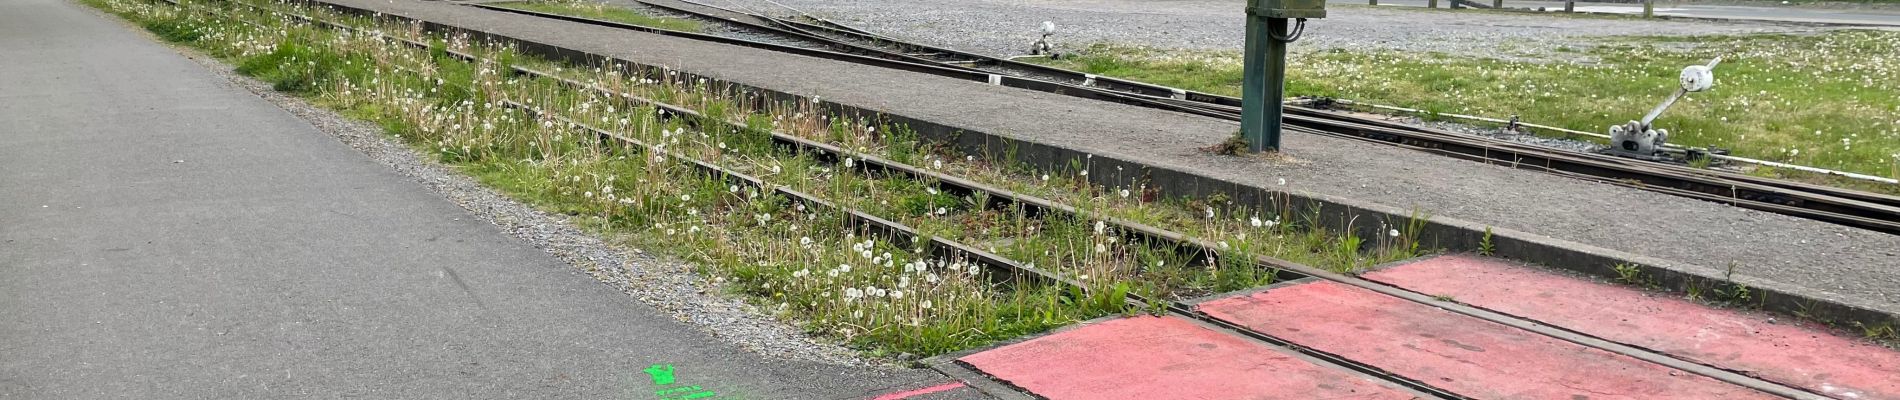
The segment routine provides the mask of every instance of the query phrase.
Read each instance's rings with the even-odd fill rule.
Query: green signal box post
[[[1287,44],[1299,39],[1304,30],[1306,19],[1325,18],[1325,0],[1249,0],[1247,8],[1247,27],[1244,60],[1242,134],[1252,152],[1276,151],[1280,148],[1281,122],[1283,108]],[[1295,20],[1294,28],[1289,32],[1289,20]]]

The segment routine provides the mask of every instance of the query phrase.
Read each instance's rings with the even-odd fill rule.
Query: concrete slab
[[[1473,398],[1514,398],[1537,399],[1603,398],[1660,399],[1696,398],[1723,399],[1768,398],[1772,396],[1707,378],[1452,313],[1329,281],[1298,285],[1200,304],[1199,309],[1209,315],[1303,346],[1352,359],[1401,376]]]
[[[1459,302],[1522,317],[1689,360],[1736,371],[1839,398],[1900,398],[1900,352],[1848,338],[1796,321],[1776,321],[1768,316],[1701,305],[1673,296],[1663,296],[1625,286],[1594,282],[1490,258],[1460,255],[1439,257],[1369,273],[1363,277],[1425,294],[1451,297]]]
[[[958,359],[1002,381],[1050,399],[1308,399],[1342,397],[1408,399],[1414,396],[1361,376],[1309,363],[1248,339],[1202,327],[1184,318],[1140,316],[1099,322],[967,356]]]
[[[688,384],[728,397],[854,399],[945,380],[939,373],[774,360],[678,322],[489,225],[426,188],[350,149],[305,122],[112,19],[61,0],[0,1],[0,214],[0,398],[261,398],[302,397],[439,398],[656,398],[654,392]],[[645,370],[656,364],[672,365],[675,384],[657,386]]]

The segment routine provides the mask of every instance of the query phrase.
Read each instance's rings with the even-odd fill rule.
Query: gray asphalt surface
[[[641,370],[653,364],[673,364],[681,384],[699,385],[726,398],[854,398],[948,380],[936,372],[852,367],[768,359],[677,322],[466,213],[463,209],[320,132],[316,128],[110,18],[60,0],[20,0],[0,3],[0,216],[0,398],[655,398],[656,387]]]
[[[825,60],[483,10],[437,2],[406,0],[323,0],[412,17],[703,74],[710,77],[792,93],[820,96],[823,100],[935,121],[969,130],[1005,135],[1174,168],[1245,184],[1420,210],[1436,217],[1448,217],[1671,261],[1669,267],[1719,279],[1730,262],[1736,263],[1734,279],[1752,286],[1789,290],[1900,315],[1900,275],[1891,268],[1900,264],[1900,237],[1649,192],[1476,163],[1351,140],[1305,135],[1286,136],[1286,161],[1217,156],[1199,150],[1230,137],[1237,124],[1188,115]]]

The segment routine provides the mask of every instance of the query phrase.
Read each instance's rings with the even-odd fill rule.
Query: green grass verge
[[[702,24],[694,20],[653,16],[623,7],[611,5],[604,2],[587,0],[535,0],[531,1],[492,3],[490,5],[501,7],[603,20],[662,29],[690,32],[703,32]]]
[[[288,16],[295,13],[407,37],[414,31],[314,9],[272,3],[273,13],[186,0],[184,8],[136,0],[83,0],[152,29],[162,38],[195,48],[236,65],[238,71],[352,117],[376,123],[414,149],[542,210],[571,216],[574,223],[616,245],[646,249],[690,261],[711,280],[781,318],[877,354],[930,355],[974,347],[1128,309],[1122,294],[1139,293],[1154,298],[1182,298],[1267,284],[1276,278],[1245,261],[1266,254],[1344,271],[1420,254],[1416,221],[1389,221],[1392,233],[1369,239],[1319,228],[1318,215],[1289,209],[1254,209],[1219,199],[1159,199],[1142,188],[1107,188],[1088,184],[1081,170],[1042,171],[955,154],[919,140],[904,128],[819,115],[794,105],[772,110],[742,110],[728,100],[660,75],[554,63],[478,43],[425,36],[409,38],[431,44],[428,50],[316,28]],[[848,172],[832,164],[779,151],[757,130],[770,128],[1074,204],[1086,210],[1182,231],[1220,243],[1217,260],[1191,264],[1168,249],[1126,242],[1096,221],[1026,216],[1019,212],[980,209],[981,199],[949,197],[921,182]],[[918,243],[890,243],[846,227],[844,214],[800,207],[786,199],[703,177],[683,162],[597,141],[572,127],[500,105],[502,100],[520,101],[690,157],[712,162],[912,226],[930,235],[960,240],[1086,282],[1091,291],[1001,278],[964,261],[930,257]],[[518,65],[701,111],[717,120],[743,117],[751,130],[715,124],[704,130],[690,129],[645,107],[637,107],[540,79],[524,79],[500,73]],[[471,63],[447,56],[448,49],[475,54],[494,62]]]
[[[1432,54],[1331,50],[1296,55],[1288,73],[1287,93],[1291,96],[1324,96],[1440,112],[1501,117],[1516,115],[1529,122],[1594,132],[1641,116],[1672,91],[1680,68],[1721,56],[1726,60],[1717,68],[1718,84],[1712,91],[1692,94],[1663,115],[1656,124],[1671,131],[1671,142],[1691,146],[1715,146],[1733,149],[1735,155],[1882,176],[1900,176],[1900,78],[1900,31],[1838,31],[1816,34],[1605,39],[1600,45],[1585,49],[1561,47],[1551,50],[1555,56],[1589,61],[1517,61]],[[1236,52],[1184,52],[1097,45],[1070,57],[1045,63],[1100,75],[1120,77],[1221,94],[1237,95],[1243,71]],[[1892,186],[1787,174],[1793,177],[1891,193],[1900,191]],[[1760,174],[1773,176],[1786,172],[1763,169]]]

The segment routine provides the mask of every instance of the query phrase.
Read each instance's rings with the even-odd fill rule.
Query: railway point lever
[[[1306,19],[1325,18],[1325,0],[1248,0],[1247,19],[1242,97],[1242,135],[1249,145],[1250,152],[1276,151],[1280,148],[1281,122],[1283,108],[1287,44],[1297,40],[1303,34]],[[1295,20],[1295,27],[1289,32],[1289,19]]]

